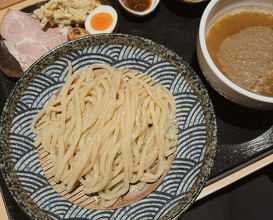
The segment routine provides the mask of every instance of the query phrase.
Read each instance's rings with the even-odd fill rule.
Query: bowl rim
[[[139,16],[143,16],[147,15],[153,11],[154,11],[158,4],[159,4],[160,0],[151,0],[151,4],[149,8],[147,10],[139,12],[140,11],[136,11],[129,8],[124,4],[123,0],[118,0],[118,1],[123,8],[128,12],[134,15]]]
[[[217,67],[214,63],[208,51],[205,40],[206,32],[206,30],[205,32],[208,17],[214,8],[220,1],[221,0],[211,0],[205,9],[201,18],[199,27],[198,36],[199,41],[201,50],[203,54],[204,58],[211,69],[218,78],[227,86],[233,90],[248,98],[258,101],[260,101],[273,104],[273,97],[265,96],[256,94],[240,87],[225,76]]]

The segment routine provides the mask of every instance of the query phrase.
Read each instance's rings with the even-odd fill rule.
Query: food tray
[[[217,149],[215,159],[207,185],[210,185],[222,179],[235,172],[239,171],[252,164],[272,154],[273,146],[273,111],[266,111],[254,110],[242,107],[230,102],[221,96],[208,84],[199,67],[196,52],[196,47],[197,33],[200,19],[207,2],[196,4],[188,4],[178,1],[172,1],[162,0],[155,12],[147,17],[142,18],[132,17],[127,14],[119,6],[117,1],[111,0],[109,2],[117,9],[119,17],[119,33],[123,33],[135,35],[147,38],[155,42],[163,45],[175,52],[187,62],[197,73],[205,85],[208,91],[215,109],[218,131],[217,135],[218,139]],[[19,207],[15,201],[11,196],[3,180],[2,176],[0,176],[0,184],[5,202],[7,207],[8,215],[13,219],[29,219],[23,211]],[[15,85],[16,80],[8,78],[1,71],[0,76],[0,89],[1,93],[0,102],[0,109],[2,110],[8,95]]]

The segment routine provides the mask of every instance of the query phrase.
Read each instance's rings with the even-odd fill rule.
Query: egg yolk
[[[96,30],[100,31],[105,30],[110,27],[113,21],[113,19],[112,15],[106,12],[103,12],[96,14],[92,17],[90,22],[91,26],[94,30]]]

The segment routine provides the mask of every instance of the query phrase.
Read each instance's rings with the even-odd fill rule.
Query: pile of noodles
[[[96,64],[72,74],[71,63],[70,68],[70,73],[64,85],[60,91],[53,95],[47,104],[34,118],[31,125],[33,132],[37,135],[35,143],[37,147],[41,145],[50,155],[53,162],[52,172],[56,182],[61,182],[65,185],[68,192],[82,184],[84,194],[97,195],[101,198],[101,203],[105,208],[113,205],[119,198],[127,193],[131,184],[136,184],[140,190],[148,183],[156,182],[167,167],[167,157],[176,151],[175,105],[175,101],[170,92],[161,85],[152,83],[150,78],[129,70],[114,69],[106,65]]]

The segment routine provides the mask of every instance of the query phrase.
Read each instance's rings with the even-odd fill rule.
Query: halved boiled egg
[[[101,5],[103,6],[99,6],[90,12],[90,13],[85,21],[85,28],[90,34],[105,33],[112,33],[117,25],[117,21],[118,17],[116,12],[114,8],[110,6],[106,5]]]

